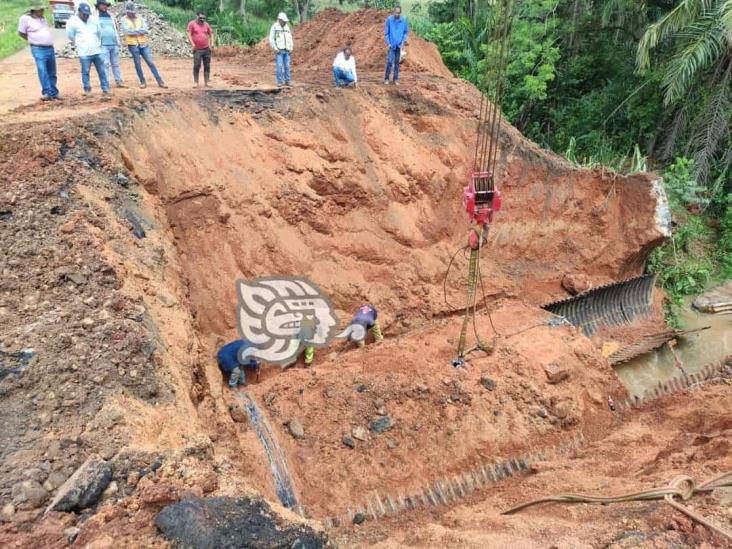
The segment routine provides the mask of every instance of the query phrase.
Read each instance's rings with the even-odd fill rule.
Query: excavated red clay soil
[[[361,349],[318,350],[313,369],[268,367],[246,390],[260,405],[286,455],[298,499],[310,526],[322,531],[325,518],[342,514],[376,494],[406,494],[439,478],[566,441],[582,432],[587,442],[567,455],[551,458],[456,503],[327,531],[332,543],[343,546],[554,547],[612,547],[721,546],[707,531],[658,503],[540,508],[507,518],[497,513],[523,499],[557,491],[603,492],[646,488],[683,472],[701,479],[730,468],[730,381],[727,373],[698,392],[681,392],[622,415],[607,408],[607,394],[622,395],[620,383],[601,352],[602,336],[589,340],[572,326],[551,327],[540,304],[567,296],[560,283],[566,274],[584,275],[594,286],[641,274],[646,256],[664,237],[657,225],[654,177],[575,169],[503,125],[498,177],[504,199],[481,262],[487,307],[480,310],[475,329],[495,346],[492,354],[473,352],[465,369],[452,369],[465,294],[467,259],[459,253],[446,284],[448,305],[443,296],[443,279],[451,257],[466,241],[468,225],[459,202],[472,155],[479,95],[473,87],[449,76],[432,45],[413,39],[401,88],[366,84],[352,91],[325,87],[332,49],[350,39],[365,75],[379,68],[381,12],[369,11],[345,16],[329,10],[295,32],[301,55],[294,90],[278,91],[253,85],[261,78],[260,50],[218,59],[216,73],[240,88],[193,92],[176,85],[164,93],[126,92],[107,105],[92,100],[69,106],[26,106],[10,114],[0,129],[1,351],[35,350],[26,370],[5,371],[0,382],[0,493],[2,546],[65,546],[71,538],[80,547],[168,546],[153,521],[164,505],[197,497],[264,495],[286,522],[303,520],[278,505],[265,453],[238,400],[226,389],[213,357],[219,344],[236,337],[234,280],[275,274],[307,276],[329,294],[343,323],[363,300],[377,305],[387,341]],[[113,483],[100,502],[79,514],[42,511],[62,482],[93,453],[111,464]],[[723,525],[732,519],[728,494],[719,492],[694,500],[695,508]],[[613,339],[629,339],[662,328],[658,308],[633,331],[614,330]],[[548,383],[545,367],[557,363],[569,376],[559,383]],[[169,72],[188,70],[187,60],[166,61]],[[379,434],[371,423],[388,416],[391,427]],[[296,419],[305,435],[294,439],[287,426]],[[343,442],[357,432],[352,449]]]

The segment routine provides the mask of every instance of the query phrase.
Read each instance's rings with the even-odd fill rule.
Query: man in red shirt
[[[206,21],[206,17],[203,12],[197,11],[197,18],[189,22],[187,29],[190,42],[193,49],[194,58],[193,73],[195,86],[198,87],[201,62],[203,60],[204,72],[204,83],[207,88],[209,85],[211,52],[209,38],[213,36],[211,27]]]

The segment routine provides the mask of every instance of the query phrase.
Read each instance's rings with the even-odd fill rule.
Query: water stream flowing
[[[696,329],[709,326],[709,329],[680,337],[674,350],[687,374],[697,373],[706,365],[720,361],[732,353],[732,316],[700,313],[691,307],[691,298],[685,302],[683,313],[684,329]],[[665,345],[658,349],[635,358],[625,363],[615,366],[616,373],[632,395],[642,395],[645,390],[681,374],[672,352]]]

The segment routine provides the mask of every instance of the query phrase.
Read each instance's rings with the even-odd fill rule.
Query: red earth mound
[[[293,64],[301,68],[329,71],[337,51],[350,43],[357,61],[357,68],[361,70],[375,70],[384,68],[387,52],[384,40],[383,26],[388,12],[374,9],[364,10],[351,13],[344,13],[334,9],[327,9],[319,13],[311,20],[294,28],[294,41]],[[444,64],[435,45],[417,36],[412,32],[408,38],[407,53],[403,67],[412,72],[427,73],[445,77],[452,77],[451,73]],[[272,57],[267,38],[254,47],[255,56]]]

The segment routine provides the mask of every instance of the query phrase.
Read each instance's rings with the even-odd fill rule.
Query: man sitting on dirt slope
[[[217,356],[218,364],[222,372],[228,376],[228,386],[233,389],[238,385],[246,385],[246,380],[245,367],[252,369],[258,374],[259,372],[259,363],[253,358],[249,358],[244,364],[239,361],[240,351],[253,346],[249,341],[239,339],[231,342],[225,345],[218,351]]]
[[[385,20],[384,33],[385,41],[388,47],[387,62],[384,80],[384,84],[388,84],[392,66],[394,67],[393,84],[398,85],[399,70],[402,48],[406,43],[408,36],[408,24],[406,18],[401,17],[401,8],[396,6],[392,14]]]
[[[290,28],[288,24],[288,17],[285,12],[280,12],[277,17],[277,21],[271,27],[269,35],[269,43],[271,47],[276,53],[276,77],[278,86],[289,85],[291,81],[290,66],[290,54],[295,46]]]
[[[333,64],[333,72],[335,80],[335,85],[338,89],[342,83],[345,87],[357,85],[356,61],[349,46],[346,46],[343,50],[338,53],[335,58]]]

